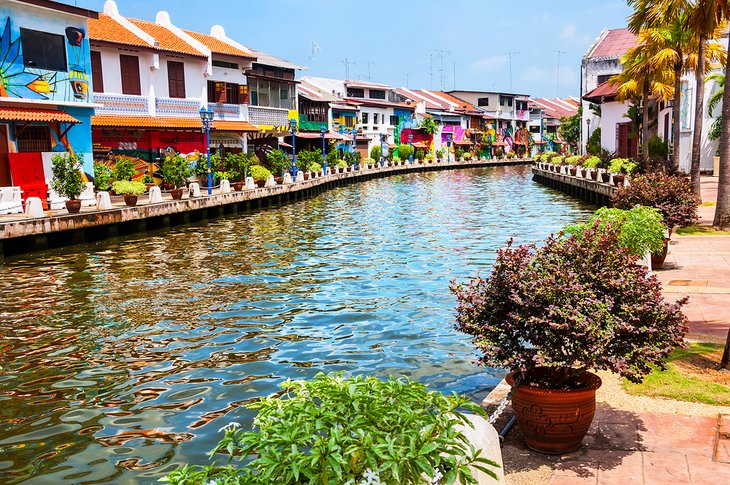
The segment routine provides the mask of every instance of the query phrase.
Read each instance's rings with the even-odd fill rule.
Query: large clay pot
[[[601,178],[603,182],[604,183],[608,183],[610,180],[610,174],[607,172],[602,172],[601,174]]]
[[[232,183],[233,190],[236,191],[240,191],[243,189],[244,183],[243,181],[240,181]]]
[[[569,167],[569,172],[571,176],[576,176],[577,170],[577,168],[573,166]]]
[[[622,174],[614,174],[613,179],[614,179],[614,183],[616,187],[622,187],[624,184],[625,176]]]
[[[73,199],[75,200],[69,200],[65,201],[65,205],[68,212],[68,213],[73,214],[78,213],[80,212],[81,204],[81,200],[77,199]]]
[[[174,189],[170,190],[170,194],[171,194],[173,200],[182,200],[183,190],[179,188]]]
[[[261,188],[265,187],[266,181],[267,180],[262,179],[260,180],[255,180],[257,187]]]
[[[136,195],[125,194],[124,196],[124,200],[126,205],[132,207],[136,206],[138,200],[138,196]]]
[[[659,253],[651,253],[651,266],[652,270],[657,270],[662,269],[666,258],[668,253],[668,249],[669,239],[664,237],[663,244],[663,250]]]
[[[601,386],[601,380],[597,375],[586,372],[582,378],[585,383],[585,388],[574,390],[551,390],[520,384],[512,395],[512,406],[520,429],[525,437],[528,447],[536,451],[549,454],[559,454],[572,452],[579,448],[594,418],[596,404],[595,399],[596,390]],[[510,373],[506,378],[508,384],[515,385],[515,373]]]

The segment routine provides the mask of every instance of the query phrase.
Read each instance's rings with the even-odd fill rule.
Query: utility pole
[[[430,78],[429,89],[433,89],[433,61],[434,55],[433,53],[429,53],[429,76]]]
[[[456,90],[456,66],[457,64],[454,60],[453,65],[453,89]]]
[[[518,51],[516,52],[508,52],[509,62],[509,67],[510,87],[510,91],[514,90],[513,89],[512,68],[512,58],[515,57],[521,53]]]
[[[371,65],[375,65],[375,63],[371,61],[367,61],[367,80],[370,81],[371,81],[371,74],[370,67]]]
[[[443,91],[445,88],[445,81],[444,58],[444,54],[449,55],[448,51],[438,49],[434,49],[433,52],[435,52],[437,57],[439,58],[440,88]]]
[[[560,72],[560,55],[565,53],[564,51],[556,50],[557,54],[557,69],[556,90],[556,98],[559,98],[559,92]]]
[[[345,66],[345,80],[350,80],[350,67],[351,65],[355,65],[355,62],[350,60],[349,58],[345,58],[344,60],[339,61],[339,62],[344,64]]]

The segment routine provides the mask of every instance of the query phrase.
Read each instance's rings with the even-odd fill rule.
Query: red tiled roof
[[[239,57],[243,57],[248,59],[257,60],[256,56],[250,53],[235,47],[212,36],[196,32],[184,30],[184,32],[203,44],[210,49],[213,53]]]
[[[421,90],[405,88],[396,88],[395,91],[399,94],[416,102],[425,102],[426,108],[429,109],[445,110],[445,111],[449,110],[452,106],[449,102],[425,90]]]
[[[92,126],[97,127],[123,127],[173,129],[202,129],[202,123],[199,118],[169,118],[138,116],[102,115],[96,115],[91,117]],[[213,121],[212,128],[221,131],[254,132],[259,132],[258,128],[248,122],[240,121],[217,121]]]
[[[604,99],[607,98],[611,99],[616,97],[618,93],[618,86],[612,85],[608,82],[604,82],[596,88],[583,96],[583,100],[590,101],[600,102]]]
[[[561,99],[554,99],[532,98],[528,101],[529,106],[541,108],[547,116],[558,119],[562,117],[566,117],[573,116],[577,113],[579,105],[576,101],[571,98]]]
[[[626,28],[609,30],[603,38],[589,53],[587,57],[591,58],[604,57],[617,57],[623,55],[632,47],[636,46],[636,35]]]
[[[100,14],[98,19],[89,19],[88,24],[88,32],[90,40],[100,41],[127,45],[131,45],[148,47],[152,47],[151,45],[130,31],[108,15],[104,14]]]
[[[184,40],[173,33],[164,26],[151,22],[129,18],[128,20],[148,34],[155,38],[158,43],[156,47],[161,50],[186,54],[199,57],[206,57],[205,55],[194,48]]]
[[[451,102],[455,103],[459,105],[459,109],[466,111],[479,111],[476,107],[465,101],[442,91],[437,91],[436,94],[445,99]]]
[[[0,120],[5,121],[47,122],[59,122],[77,124],[81,122],[64,111],[52,109],[43,109],[12,107],[0,107]]]

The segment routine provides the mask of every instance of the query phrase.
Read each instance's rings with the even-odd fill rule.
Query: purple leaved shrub
[[[681,310],[686,298],[673,305],[662,298],[660,283],[619,243],[620,227],[611,224],[600,226],[599,221],[578,236],[550,236],[540,248],[534,245],[513,246],[511,240],[505,249],[500,250],[491,275],[487,278],[478,277],[467,284],[451,283],[451,289],[457,297],[456,328],[473,337],[473,342],[483,354],[480,364],[520,372],[527,383],[550,389],[565,389],[579,387],[584,372],[590,369],[616,372],[633,382],[640,382],[654,364],[663,367],[666,356],[676,348],[682,346],[688,323]]]

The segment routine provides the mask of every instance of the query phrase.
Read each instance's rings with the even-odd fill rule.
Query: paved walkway
[[[580,451],[554,460],[547,464],[553,469],[547,482],[551,485],[636,483],[643,484],[730,484],[730,408],[713,416],[698,416],[685,409],[682,414],[619,410],[601,402],[597,408],[596,417]],[[664,269],[656,272],[663,285],[665,297],[670,301],[689,295],[690,300],[684,311],[690,321],[690,338],[695,340],[724,342],[730,325],[730,236],[682,236],[674,235]],[[705,201],[715,201],[717,177],[704,177],[703,182],[703,197]],[[703,206],[700,210],[700,224],[711,224],[715,206]],[[511,482],[508,474],[507,483]]]

